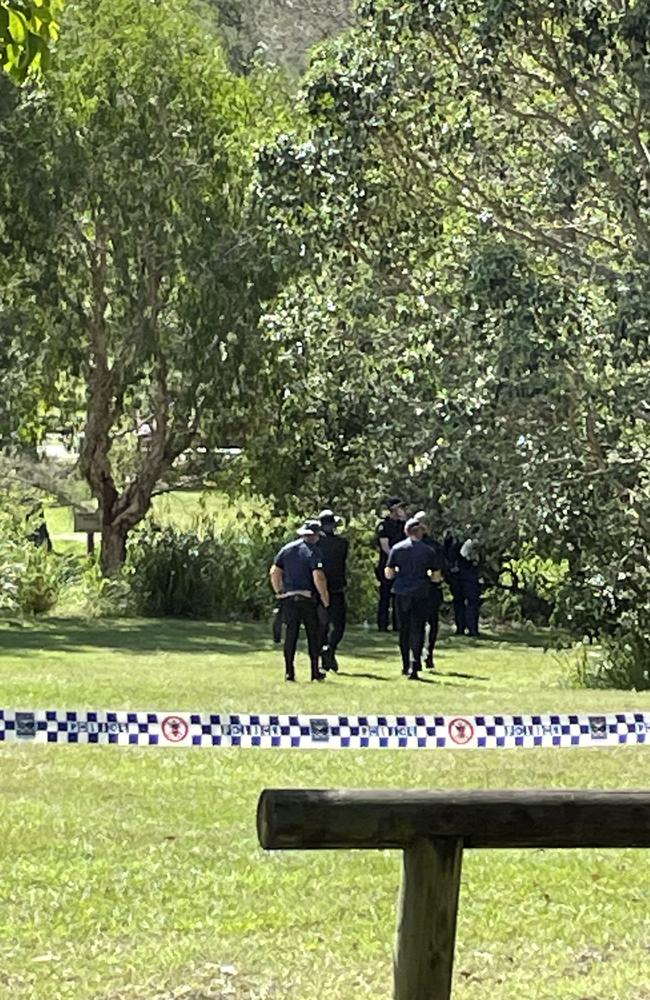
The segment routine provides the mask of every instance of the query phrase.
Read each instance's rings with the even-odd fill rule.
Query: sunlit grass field
[[[177,490],[162,494],[153,498],[150,517],[162,524],[173,524],[176,528],[188,530],[196,526],[197,520],[203,514],[215,519],[222,528],[237,522],[241,516],[254,510],[268,513],[268,504],[261,498],[242,497],[234,500],[217,491],[185,491]],[[46,522],[56,551],[84,553],[87,537],[83,534],[74,532],[74,518],[72,506],[50,505],[44,511]],[[95,507],[89,501],[88,507]]]
[[[397,852],[265,853],[257,846],[254,809],[263,787],[578,787],[647,788],[649,750],[395,751],[161,750],[19,745],[0,749],[2,816],[0,904],[0,998],[100,1000],[254,1000],[328,1000],[391,997],[391,954],[400,863]],[[563,680],[565,666],[545,633],[501,633],[481,642],[442,638],[438,673],[415,685],[401,679],[393,640],[359,628],[350,630],[338,675],[321,685],[308,684],[308,663],[302,651],[296,686],[284,685],[281,658],[265,626],[134,620],[98,622],[53,618],[38,624],[0,623],[0,683],[3,704],[10,707],[78,707],[232,711],[409,712],[463,713],[650,709],[650,694],[569,690]],[[538,1000],[648,1000],[650,996],[650,857],[643,851],[509,851],[465,853],[454,994],[456,1000],[531,998]]]

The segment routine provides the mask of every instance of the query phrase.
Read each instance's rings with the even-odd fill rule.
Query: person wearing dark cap
[[[377,615],[377,626],[379,631],[388,631],[389,623],[392,617],[393,630],[397,629],[394,604],[391,615],[392,592],[393,586],[391,580],[387,579],[384,572],[390,552],[394,545],[404,539],[404,527],[406,519],[406,513],[403,501],[396,497],[391,497],[386,502],[388,513],[378,524],[376,530],[376,539],[379,552],[379,560],[376,569],[376,574],[379,584],[379,595]]]
[[[402,660],[402,673],[417,681],[422,665],[425,627],[430,607],[430,589],[432,582],[442,580],[442,563],[439,554],[423,541],[424,527],[417,518],[410,518],[405,525],[406,538],[394,545],[388,557],[385,573],[387,579],[393,581],[399,626],[399,641]]]
[[[435,670],[434,657],[434,652],[439,630],[439,613],[443,602],[442,583],[442,575],[435,579],[431,578],[429,593],[429,608],[426,621],[428,628],[428,633],[426,645],[427,651],[425,666],[431,670]],[[422,541],[433,549],[441,568],[444,566],[443,546],[427,532],[426,512],[422,510],[415,513],[412,517],[422,524],[424,531]]]
[[[330,599],[328,620],[325,625],[322,643],[322,664],[324,669],[338,672],[338,663],[336,657],[336,652],[345,632],[346,622],[346,565],[349,548],[348,540],[335,531],[341,520],[328,508],[319,513],[319,521],[322,534],[319,543]]]
[[[319,668],[321,649],[321,629],[318,616],[318,604],[327,609],[329,605],[329,595],[322,557],[318,544],[321,534],[319,521],[306,521],[297,532],[298,538],[282,548],[276,556],[270,571],[271,585],[276,596],[282,601],[283,619],[286,627],[284,644],[285,680],[295,682],[295,657],[300,626],[304,626],[307,638],[311,669],[311,681],[323,681],[326,675]]]

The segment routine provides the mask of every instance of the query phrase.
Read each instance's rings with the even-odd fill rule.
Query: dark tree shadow
[[[165,619],[137,620],[88,620],[65,618],[53,618],[24,624],[0,621],[0,653],[28,654],[45,649],[52,652],[74,651],[83,648],[124,650],[136,655],[172,651],[202,655],[209,653],[245,653],[262,652],[270,647],[271,640],[267,629],[248,624],[225,622],[206,622]]]
[[[270,622],[231,621],[209,622],[184,619],[90,619],[63,617],[38,619],[26,622],[0,618],[0,654],[31,655],[35,651],[67,652],[83,648],[127,651],[134,655],[156,652],[175,652],[201,655],[212,654],[247,654],[267,652],[279,649],[272,643]],[[442,631],[440,657],[451,660],[469,649],[502,645],[557,648],[562,639],[561,634],[550,630],[533,631],[512,629],[495,629],[480,640],[449,636]],[[342,652],[358,660],[387,663],[399,656],[396,633],[375,633],[352,626],[346,635]],[[487,680],[483,677],[448,671],[447,676],[473,680]],[[389,680],[370,671],[364,673],[344,675],[380,680]]]
[[[346,677],[354,679],[355,678],[362,678],[374,680],[382,682],[389,682],[395,678],[381,676],[373,673],[363,672],[346,672],[340,670],[335,676]]]
[[[545,628],[533,629],[505,627],[503,629],[497,628],[483,631],[480,638],[454,636],[452,641],[467,646],[479,646],[485,644],[497,644],[505,643],[509,645],[548,649],[558,649],[570,644],[570,638],[567,634],[555,629]]]
[[[436,670],[434,673],[439,676],[480,681],[487,681],[491,678],[487,677],[452,671],[444,671]]]

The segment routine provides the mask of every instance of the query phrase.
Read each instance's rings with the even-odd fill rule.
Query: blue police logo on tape
[[[328,742],[330,737],[330,728],[329,721],[324,718],[310,718],[310,734],[312,742]]]
[[[607,721],[605,716],[589,716],[588,721],[590,732],[592,739],[607,739]]]
[[[36,735],[36,721],[34,712],[17,712],[15,720],[15,729],[17,737],[23,739],[33,739]]]

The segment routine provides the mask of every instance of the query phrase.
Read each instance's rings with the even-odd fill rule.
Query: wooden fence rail
[[[394,1000],[450,1000],[463,848],[571,848],[650,847],[650,792],[556,791],[338,791],[285,789],[264,791],[259,800],[257,821],[259,840],[264,849],[403,849],[403,866],[394,961]]]

